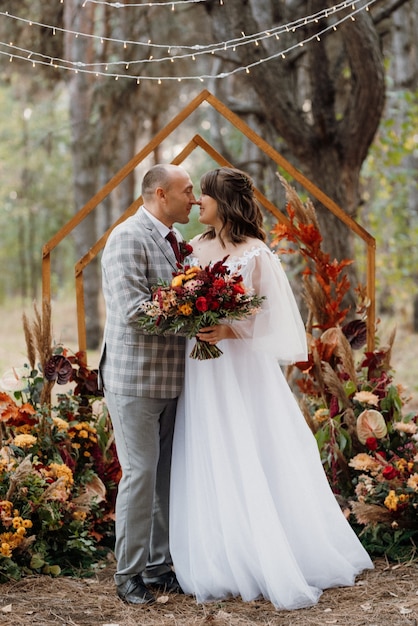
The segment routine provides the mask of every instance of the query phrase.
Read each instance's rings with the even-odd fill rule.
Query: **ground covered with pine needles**
[[[133,607],[125,604],[117,598],[113,581],[114,565],[111,561],[92,578],[75,578],[39,576],[27,577],[18,582],[10,582],[0,585],[0,623],[5,626],[218,626],[325,626],[329,624],[349,626],[418,626],[418,560],[396,565],[381,559],[375,561],[375,570],[362,573],[353,587],[325,590],[317,606],[293,611],[278,611],[268,602],[263,600],[246,603],[235,599],[198,606],[192,597],[176,595],[157,596],[157,603],[150,606]]]

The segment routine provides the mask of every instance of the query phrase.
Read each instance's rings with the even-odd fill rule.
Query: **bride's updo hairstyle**
[[[229,240],[234,243],[242,243],[247,237],[251,237],[266,241],[266,235],[263,229],[263,216],[254,194],[254,186],[251,178],[244,172],[238,169],[226,167],[221,167],[207,172],[201,177],[200,184],[202,193],[216,200],[218,216],[222,222],[222,228],[218,236],[223,244],[222,231],[226,233]],[[215,230],[212,226],[201,237],[212,239],[216,236]]]

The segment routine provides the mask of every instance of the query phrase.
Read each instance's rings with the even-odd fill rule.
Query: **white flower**
[[[394,429],[408,434],[415,435],[417,432],[417,425],[413,422],[395,422],[393,425]]]
[[[364,391],[360,391],[356,392],[353,398],[354,400],[359,402],[359,403],[371,405],[376,406],[378,406],[379,401],[379,397],[371,392],[363,390]]]
[[[25,388],[27,384],[26,380],[27,380],[28,369],[24,367],[20,367],[18,368],[12,368],[6,371],[0,379],[0,390],[7,392],[21,391]]]
[[[374,437],[378,439],[381,439],[385,437],[387,433],[387,427],[384,419],[381,413],[373,409],[369,409],[362,412],[357,419],[357,434],[361,443],[365,444],[367,439],[370,437]]]

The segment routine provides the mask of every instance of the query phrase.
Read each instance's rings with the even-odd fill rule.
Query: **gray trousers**
[[[105,398],[112,422],[119,461],[122,471],[116,502],[116,511],[115,532],[116,536],[115,553],[117,568],[115,575],[115,584],[120,584],[135,575],[140,574],[151,577],[160,575],[171,570],[172,561],[169,551],[168,523],[171,456],[177,398],[173,399],[144,398],[120,395],[105,390]]]

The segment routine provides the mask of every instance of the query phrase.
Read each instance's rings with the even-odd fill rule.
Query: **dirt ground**
[[[117,598],[113,581],[114,564],[111,562],[94,577],[86,579],[64,578],[52,578],[45,576],[29,577],[17,582],[11,582],[0,585],[0,624],[7,626],[220,626],[324,626],[328,625],[361,626],[418,626],[418,561],[395,565],[379,558],[375,563],[375,569],[360,574],[354,587],[330,589],[325,591],[315,607],[290,611],[277,610],[265,600],[245,603],[237,599],[202,605],[198,605],[191,596],[157,596],[157,603],[147,607],[133,607],[125,604]]]

